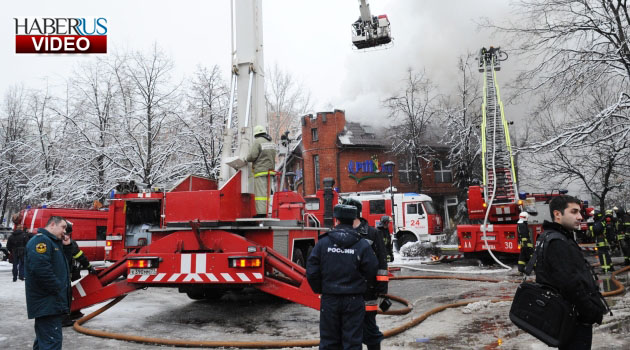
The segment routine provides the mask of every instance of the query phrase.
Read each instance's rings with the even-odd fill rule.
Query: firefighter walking
[[[266,217],[270,198],[270,190],[269,186],[272,178],[275,174],[276,145],[270,141],[273,141],[267,133],[265,128],[260,125],[256,125],[253,130],[255,138],[248,155],[246,161],[252,163],[252,168],[254,179],[254,189],[256,213],[256,217]]]
[[[613,271],[612,261],[610,255],[610,249],[607,238],[606,230],[607,228],[605,224],[604,218],[601,213],[597,213],[595,217],[595,221],[590,228],[592,230],[592,234],[595,238],[599,258],[600,266],[605,274]]]
[[[368,242],[360,236],[352,226],[353,222],[356,217],[356,208],[345,205],[336,205],[333,210],[335,225],[334,229],[321,235],[307,261],[306,274],[308,282],[314,292],[321,295],[320,320],[320,340],[319,349],[345,349],[360,350],[362,346],[363,332],[363,321],[365,312],[363,295],[366,291],[366,281],[374,280],[378,267],[378,261]]]
[[[526,266],[532,255],[533,251],[533,244],[530,235],[528,224],[528,220],[529,214],[526,212],[521,212],[519,215],[519,219],[517,225],[517,231],[519,242],[520,248],[520,252],[518,262],[518,272],[524,273]]]

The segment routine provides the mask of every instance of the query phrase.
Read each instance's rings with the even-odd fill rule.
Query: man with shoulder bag
[[[523,283],[518,289],[522,291],[534,285],[550,292],[532,298],[531,302],[524,302],[523,296],[515,295],[510,317],[515,324],[549,345],[572,350],[591,349],[592,335],[592,325],[596,323],[601,324],[603,315],[610,310],[599,290],[596,277],[591,266],[584,257],[580,248],[573,238],[572,231],[579,228],[581,219],[579,199],[570,196],[563,195],[553,198],[549,205],[553,222],[543,222],[543,233],[536,242],[536,250],[526,270],[527,275],[535,263],[536,284]],[[527,329],[528,325],[522,326],[522,322],[528,318],[527,310],[523,310],[528,304],[532,308],[539,308],[538,312],[557,313],[561,309],[566,313],[564,320],[553,323],[554,315],[549,315],[549,323],[532,325],[541,329]],[[549,332],[558,338],[551,341],[542,334]],[[554,302],[565,307],[552,310]]]

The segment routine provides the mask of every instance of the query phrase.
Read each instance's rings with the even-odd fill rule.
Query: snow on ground
[[[134,335],[175,339],[252,341],[259,340],[293,340],[318,339],[319,312],[255,291],[225,295],[221,300],[205,301],[194,301],[172,288],[151,288],[131,293],[118,304],[85,324],[88,328]],[[513,296],[517,284],[511,282],[489,283],[454,280],[406,280],[390,282],[389,293],[409,300],[414,307],[410,314],[400,316],[378,315],[377,320],[382,331],[399,327],[438,306],[463,300],[477,301],[465,307],[452,308],[431,316],[420,324],[396,336],[384,340],[382,349],[494,349],[539,350],[550,348],[518,329],[508,320],[510,302],[489,303],[491,299]],[[3,309],[3,316],[0,320],[0,344],[7,349],[26,349],[31,347],[34,337],[33,320],[27,320],[23,282],[11,282],[11,265],[0,263],[0,304]],[[594,349],[630,349],[630,298],[626,296],[608,298],[615,316],[605,316],[603,325],[594,327]],[[139,344],[87,336],[64,327],[64,349],[165,349],[161,346]],[[453,264],[431,265],[443,269],[480,269],[476,266],[464,266]],[[399,275],[427,275],[402,267]],[[94,306],[83,311],[87,314],[99,307]],[[501,278],[514,279],[507,271]],[[400,309],[401,305],[394,303],[393,309]]]
[[[0,271],[12,271],[12,264],[7,261],[0,261]]]

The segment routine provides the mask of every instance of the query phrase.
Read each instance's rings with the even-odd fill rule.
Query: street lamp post
[[[397,241],[395,233],[396,233],[395,212],[394,205],[393,182],[393,175],[395,164],[393,161],[388,161],[383,164],[384,170],[388,172],[388,176],[390,187],[389,186],[391,205],[391,215],[393,231],[393,236],[392,240],[396,249],[397,247]]]

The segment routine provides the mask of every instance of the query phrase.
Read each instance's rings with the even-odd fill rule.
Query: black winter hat
[[[356,207],[348,205],[341,204],[334,206],[334,217],[340,219],[347,219],[351,220],[356,218],[357,216],[357,211]]]

